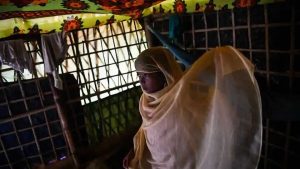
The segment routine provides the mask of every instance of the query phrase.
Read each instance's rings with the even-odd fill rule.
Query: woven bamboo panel
[[[26,48],[34,62],[36,71],[31,74],[27,72],[22,73],[16,72],[6,65],[1,65],[0,106],[0,169],[19,169],[30,168],[37,163],[49,164],[55,160],[62,160],[72,155],[78,147],[87,146],[99,143],[102,139],[139,125],[141,120],[138,113],[138,102],[141,91],[137,82],[137,77],[133,67],[133,61],[141,51],[147,48],[144,32],[140,24],[136,21],[126,21],[93,28],[73,31],[68,35],[67,40],[69,47],[68,54],[64,62],[57,68],[65,86],[62,91],[55,89],[53,85],[53,79],[44,73],[43,57],[39,45],[39,39],[25,39]]]

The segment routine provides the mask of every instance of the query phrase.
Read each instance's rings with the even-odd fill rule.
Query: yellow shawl
[[[134,143],[135,157],[131,160],[129,168],[140,169],[148,169],[152,168],[159,169],[255,169],[258,163],[261,147],[262,137],[261,104],[259,89],[253,73],[253,64],[232,46],[214,48],[203,55],[183,74],[178,65],[167,49],[160,47],[150,48],[143,52],[138,58],[136,62],[136,67],[137,71],[149,72],[159,70],[164,73],[168,83],[167,87],[155,93],[151,94],[144,92],[141,97],[139,107],[143,122],[139,130],[134,137]]]

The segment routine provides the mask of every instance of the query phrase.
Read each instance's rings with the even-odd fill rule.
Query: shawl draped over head
[[[224,47],[217,47],[203,54],[188,70],[183,73],[172,55],[166,48],[160,47],[149,48],[140,54],[135,63],[137,72],[154,72],[161,71],[164,75],[168,85],[163,89],[157,92],[149,94],[144,91],[140,99],[139,107],[143,122],[140,128],[134,138],[134,150],[135,154],[134,158],[130,161],[129,168],[140,169],[146,169],[150,168],[159,169],[255,169],[257,166],[261,149],[262,135],[261,108],[261,103],[259,89],[253,73],[253,66],[249,60],[233,47],[228,46]]]

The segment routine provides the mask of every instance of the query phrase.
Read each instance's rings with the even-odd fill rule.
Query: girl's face
[[[166,83],[166,82],[165,78],[162,72],[146,73],[144,73],[138,72],[139,81],[143,90],[148,93],[153,93],[158,91],[164,88]]]

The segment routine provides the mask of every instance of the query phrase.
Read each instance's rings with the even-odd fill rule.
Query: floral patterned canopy
[[[183,13],[198,12],[246,7],[258,4],[262,4],[271,3],[279,0],[0,0],[0,38],[4,38],[16,34],[39,33],[46,33],[52,31],[69,31],[75,29],[86,28],[119,21],[131,19],[135,19],[149,15],[154,14]]]

